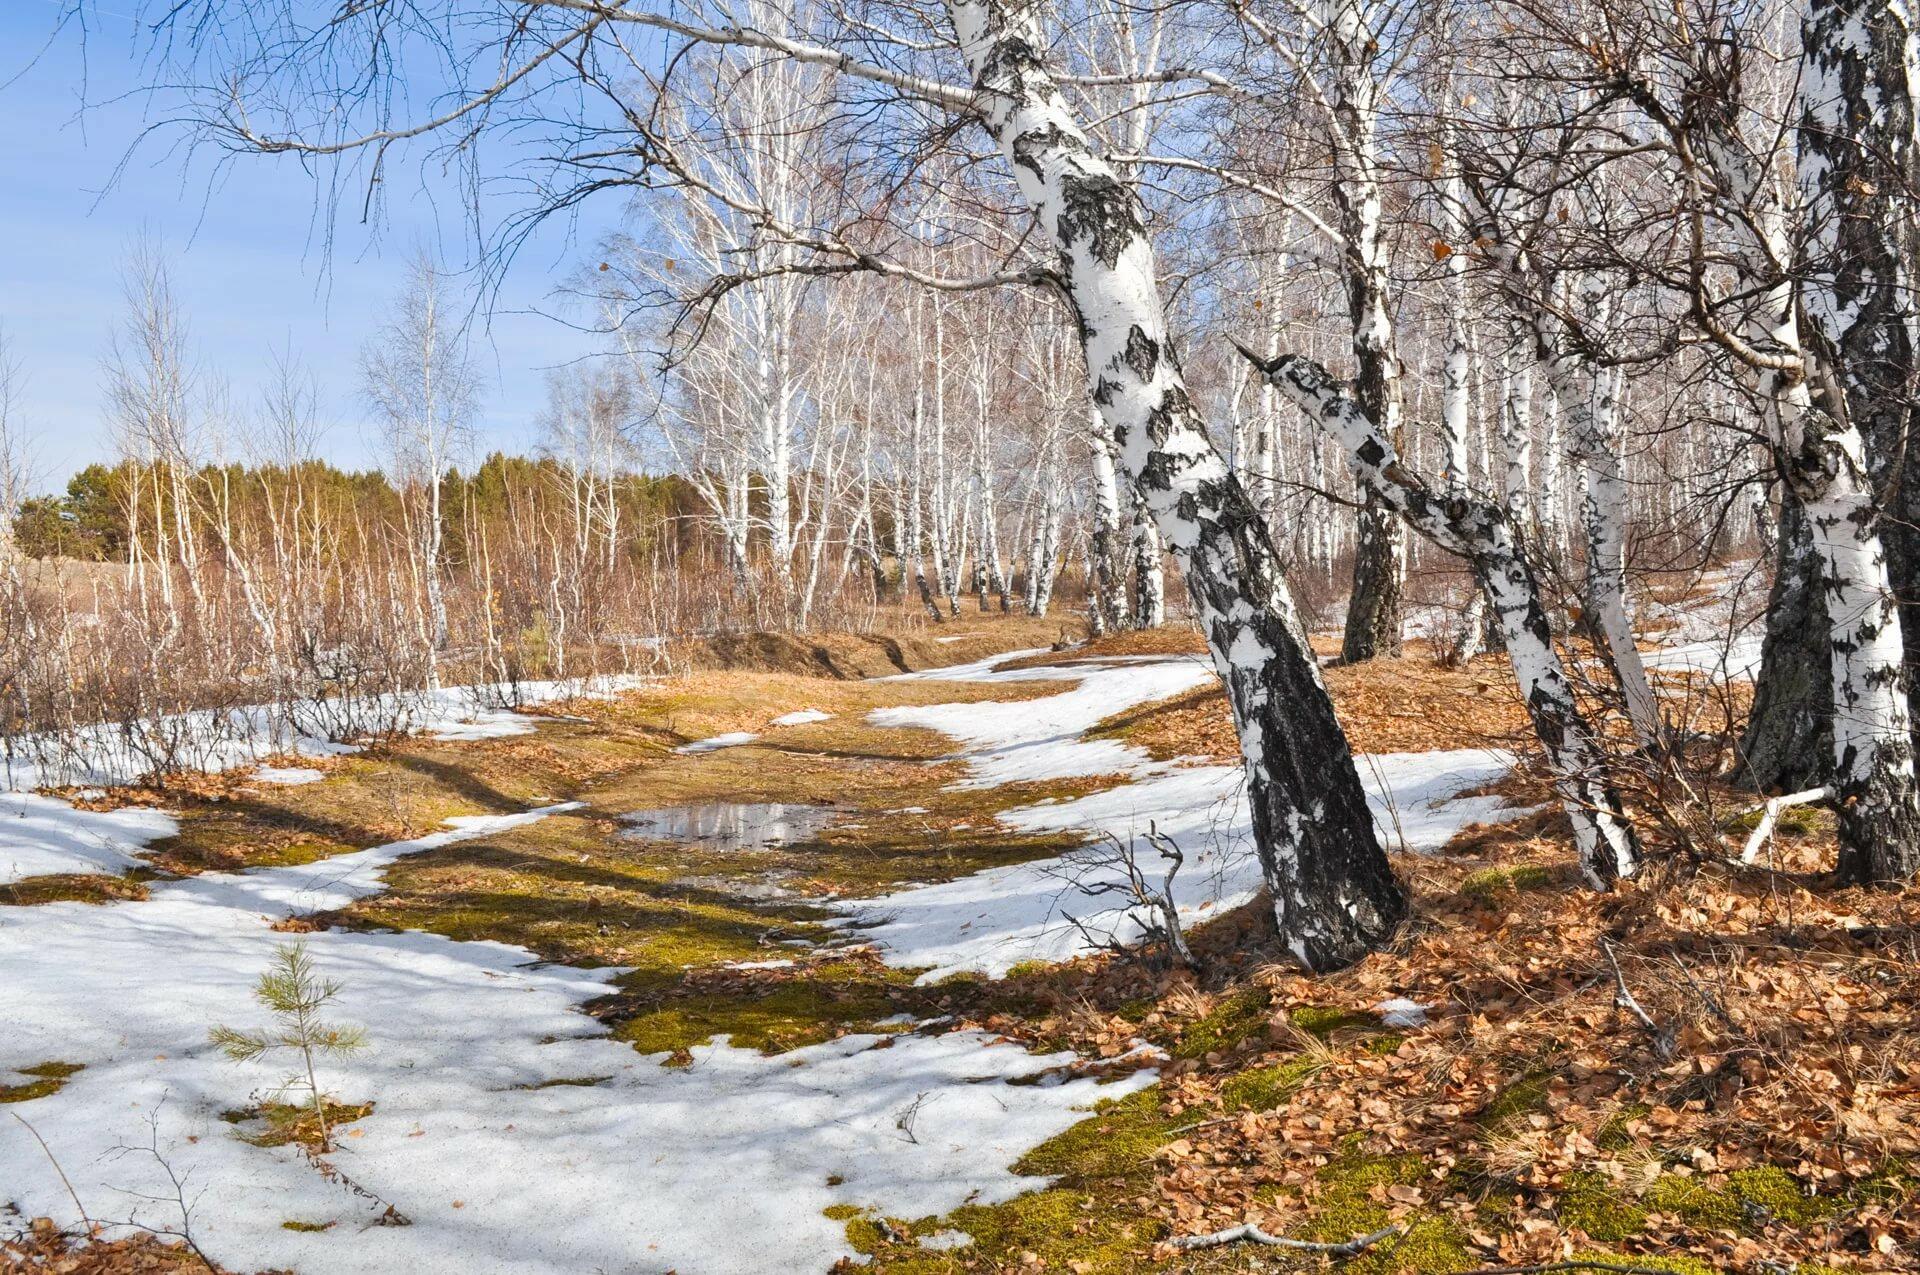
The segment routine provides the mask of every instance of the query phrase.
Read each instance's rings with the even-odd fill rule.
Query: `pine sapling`
[[[294,1050],[299,1056],[301,1071],[290,1076],[276,1092],[283,1095],[305,1090],[319,1125],[319,1152],[332,1150],[325,1100],[317,1079],[316,1056],[344,1057],[365,1047],[365,1034],[361,1028],[336,1026],[321,1020],[321,1010],[341,992],[339,983],[318,977],[304,943],[294,942],[277,947],[272,963],[257,981],[253,996],[270,1010],[276,1022],[273,1028],[256,1032],[216,1025],[210,1033],[210,1041],[236,1062],[252,1061],[279,1050]]]

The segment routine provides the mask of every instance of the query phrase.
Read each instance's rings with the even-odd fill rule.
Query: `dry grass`
[[[1503,658],[1489,655],[1458,669],[1439,666],[1418,649],[1401,658],[1374,661],[1362,666],[1327,668],[1323,675],[1353,749],[1360,753],[1412,752],[1527,744],[1530,726]],[[1188,757],[1227,763],[1238,759],[1238,745],[1224,691],[1214,684],[1111,717],[1098,730],[1143,748],[1157,758]]]

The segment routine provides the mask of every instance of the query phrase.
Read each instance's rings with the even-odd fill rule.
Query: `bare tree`
[[[381,419],[395,468],[408,492],[415,568],[423,597],[423,630],[431,674],[437,681],[438,655],[447,647],[449,630],[442,578],[446,517],[443,507],[443,478],[467,444],[477,403],[479,379],[469,351],[466,324],[448,276],[424,249],[411,259],[405,284],[384,327],[363,352],[363,374],[366,396]]]

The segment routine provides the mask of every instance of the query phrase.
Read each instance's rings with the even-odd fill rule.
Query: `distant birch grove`
[[[153,7],[158,56],[190,147],[306,166],[375,214],[404,155],[482,180],[511,171],[524,202],[476,243],[470,270],[483,283],[534,221],[588,207],[613,225],[554,286],[594,351],[554,380],[544,458],[477,469],[458,443],[476,408],[445,271],[422,260],[368,357],[366,391],[393,444],[375,525],[325,505],[374,498],[317,475],[297,373],[249,419],[253,464],[224,469],[217,397],[194,371],[162,262],[145,253],[129,269],[129,315],[106,378],[125,458],[113,474],[117,564],[146,658],[246,626],[253,653],[224,676],[290,703],[328,699],[324,660],[389,644],[395,686],[525,667],[556,675],[632,665],[635,640],[706,627],[790,629],[950,623],[972,611],[1080,614],[1095,635],[1182,621],[1204,632],[1234,715],[1275,926],[1305,967],[1337,968],[1387,940],[1406,909],[1318,668],[1422,651],[1447,661],[1500,660],[1527,706],[1538,756],[1596,889],[1642,872],[1655,853],[1720,854],[1706,794],[1728,783],[1813,795],[1838,813],[1841,882],[1908,880],[1920,869],[1911,667],[1920,643],[1920,486],[1907,465],[1915,396],[1915,32],[1891,0],[1500,0],[1477,4],[1397,0],[943,0],[429,0],[343,8],[194,0]],[[1688,609],[1757,645],[1758,682],[1682,680],[1648,649],[1673,641]],[[319,632],[348,592],[364,603],[366,634]],[[26,593],[23,535],[6,543],[9,590]],[[10,494],[23,534],[49,520]]]

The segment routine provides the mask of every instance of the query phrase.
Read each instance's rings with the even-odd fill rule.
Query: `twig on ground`
[[[1381,1241],[1400,1234],[1402,1227],[1392,1226],[1342,1242],[1306,1241],[1271,1235],[1256,1224],[1249,1222],[1206,1235],[1175,1237],[1168,1242],[1176,1249],[1186,1251],[1216,1247],[1243,1241],[1267,1246],[1321,1254],[1336,1258],[1351,1257]]]
[[[1787,808],[1827,800],[1833,795],[1832,788],[1822,787],[1767,799],[1759,808],[1761,815],[1743,849],[1739,859],[1742,864],[1751,864],[1755,862],[1762,846],[1770,835],[1780,812]]]
[[[1663,1061],[1669,1061],[1673,1054],[1675,1032],[1670,1028],[1662,1028],[1644,1009],[1630,991],[1611,943],[1602,937],[1601,947],[1614,975],[1616,992],[1615,1006],[1629,1010],[1652,1034],[1655,1053]]]
[[[95,1225],[60,1163],[44,1139],[33,1125],[16,1112],[10,1112],[14,1119],[24,1127],[40,1146],[72,1200],[83,1224],[91,1235]]]

